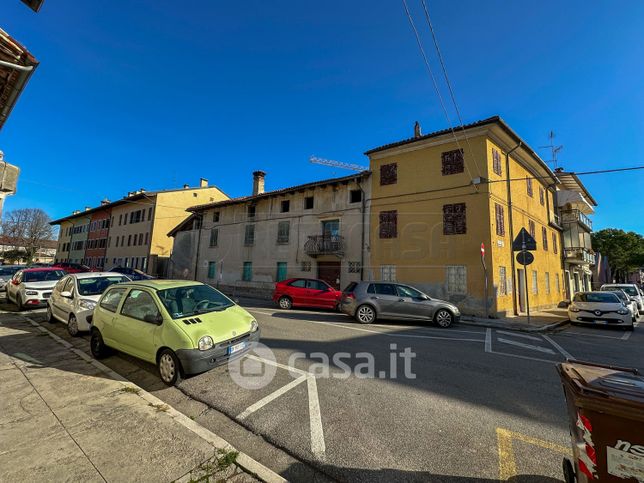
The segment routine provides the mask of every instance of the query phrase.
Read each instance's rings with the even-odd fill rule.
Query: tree
[[[5,239],[4,243],[12,246],[17,250],[23,249],[27,263],[31,262],[35,254],[41,247],[43,241],[52,239],[54,232],[50,224],[51,219],[42,209],[19,209],[7,213],[1,225],[1,232]]]
[[[638,233],[632,232],[627,232],[617,229],[604,229],[591,234],[593,250],[599,252],[608,257],[608,259],[611,269],[618,280],[625,281],[629,272],[644,265],[644,237]]]

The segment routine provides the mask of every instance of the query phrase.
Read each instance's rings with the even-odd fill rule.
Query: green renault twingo
[[[157,365],[161,380],[168,385],[177,384],[184,375],[203,373],[234,358],[242,357],[260,338],[259,326],[254,317],[216,289],[199,282],[171,280],[149,280],[112,285],[100,298],[92,316],[91,339],[91,352],[96,359],[106,357],[112,348]]]

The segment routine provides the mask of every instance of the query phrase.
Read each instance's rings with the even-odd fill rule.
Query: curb
[[[288,481],[281,476],[232,446],[225,440],[150,393],[146,391],[117,373],[108,367],[74,346],[29,317],[20,314],[27,321],[43,333],[47,333],[52,339],[101,371],[113,379],[120,382],[125,386],[137,389],[140,397],[152,405],[169,407],[164,412],[177,422],[210,444],[216,449],[237,452],[238,454],[235,464],[253,476],[266,483],[284,483]]]
[[[492,328],[522,332],[533,333],[549,332],[565,325],[569,325],[570,320],[564,320],[540,327],[525,327],[515,324],[510,325],[502,322],[498,322],[491,320],[487,321],[481,319],[477,320],[464,318],[462,317],[459,323],[464,325],[480,327]]]

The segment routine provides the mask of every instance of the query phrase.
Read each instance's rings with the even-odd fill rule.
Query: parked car
[[[583,324],[604,325],[621,326],[628,330],[633,330],[633,322],[630,310],[626,307],[615,293],[606,291],[596,291],[594,292],[581,292],[574,295],[572,303],[568,306],[568,314],[572,324]]]
[[[90,272],[86,273],[71,274],[64,277],[56,284],[47,303],[47,318],[50,323],[54,323],[58,320],[66,324],[70,335],[77,336],[80,331],[89,331],[91,327],[91,316],[99,298],[108,287],[118,283],[129,282],[129,278],[121,274],[106,272]]]
[[[43,268],[52,267],[52,264],[50,263],[39,262],[36,262],[28,264],[26,268]]]
[[[120,273],[125,275],[129,278],[134,281],[145,280],[150,280],[156,278],[140,270],[128,267],[116,266],[109,270],[111,272]]]
[[[460,319],[460,311],[455,305],[445,301],[431,298],[416,288],[403,284],[384,282],[353,282],[343,292],[341,304],[341,311],[355,318],[360,323],[369,324],[381,319],[412,320],[423,320],[430,321],[442,328],[447,328]]]
[[[26,267],[19,265],[2,265],[0,268],[0,291],[5,291],[5,286],[13,277],[17,272]]]
[[[170,280],[150,280],[112,285],[100,298],[93,315],[90,346],[93,356],[99,359],[108,355],[110,347],[157,365],[161,380],[168,385],[176,384],[185,375],[202,373],[246,353],[260,338],[259,326],[254,317],[216,289],[199,282]]]
[[[64,262],[57,262],[52,265],[52,268],[61,269],[70,274],[77,273],[82,273],[89,272],[92,270],[85,265],[80,264],[76,263]]]
[[[636,322],[639,316],[639,313],[636,301],[630,298],[624,290],[620,289],[606,289],[604,291],[616,294],[620,300],[629,310],[632,316],[633,322]]]
[[[640,314],[644,314],[644,296],[636,284],[604,284],[600,289],[601,291],[615,289],[615,288],[623,290],[629,295],[629,297],[637,303],[638,310]]]
[[[56,283],[67,273],[63,270],[54,268],[35,268],[18,270],[9,283],[6,284],[7,299],[17,305],[20,311],[26,307],[37,307],[46,305],[47,301]]]
[[[282,309],[289,310],[295,307],[326,308],[327,309],[339,309],[342,293],[332,287],[324,281],[316,279],[295,278],[293,279],[285,280],[276,284],[273,295],[273,300]]]

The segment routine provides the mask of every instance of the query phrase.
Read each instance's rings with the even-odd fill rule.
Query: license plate
[[[600,325],[607,325],[608,323],[608,321],[604,320],[595,320],[594,323]]]
[[[228,354],[231,355],[241,351],[245,349],[246,345],[246,342],[242,342],[237,344],[230,346],[228,350]]]

